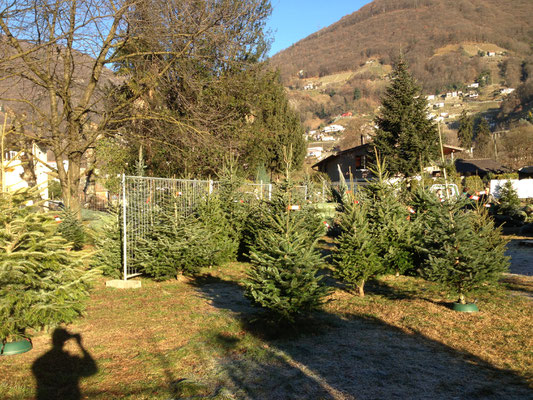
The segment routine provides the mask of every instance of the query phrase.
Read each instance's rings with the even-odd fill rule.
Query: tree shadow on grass
[[[316,330],[312,326],[298,335],[286,335],[276,338],[264,334],[260,325],[250,323],[256,313],[254,309],[243,296],[242,290],[238,285],[217,280],[196,286],[213,306],[234,312],[247,332],[263,340],[265,353],[238,355],[219,361],[220,377],[244,398],[265,399],[329,398],[342,399],[429,399],[433,400],[464,399],[533,399],[533,392],[525,380],[511,371],[496,368],[468,352],[461,352],[414,332],[408,334],[373,317],[357,315],[352,315],[345,318],[323,312],[314,317]],[[237,347],[239,339],[229,339],[221,337],[221,345]]]

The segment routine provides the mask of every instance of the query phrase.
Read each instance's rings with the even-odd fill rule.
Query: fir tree
[[[498,214],[508,215],[511,216],[515,216],[519,213],[520,209],[520,201],[516,189],[514,189],[512,182],[508,179],[500,189],[499,194],[499,203],[497,209]]]
[[[473,122],[473,118],[467,114],[466,110],[463,110],[460,117],[459,122],[458,137],[460,145],[464,148],[468,150],[472,147],[472,144],[474,135]]]
[[[335,270],[335,275],[353,288],[357,287],[360,296],[364,296],[364,286],[367,281],[381,272],[383,264],[379,252],[379,247],[375,236],[368,219],[368,202],[349,194],[345,198],[339,225],[342,233],[337,240],[337,245],[333,259]]]
[[[122,275],[122,238],[118,212],[111,211],[101,218],[100,225],[93,233],[94,243],[96,251],[91,260],[91,268],[100,268],[104,275],[119,279]]]
[[[407,66],[403,59],[400,59],[392,74],[392,83],[387,89],[383,98],[380,113],[376,120],[378,128],[374,137],[374,146],[382,157],[387,159],[389,170],[393,175],[398,173],[408,176],[418,173],[422,167],[426,165],[437,156],[438,133],[435,125],[427,117],[427,102],[414,80],[408,71]]]
[[[210,249],[210,265],[218,265],[235,259],[239,245],[239,232],[233,229],[227,214],[224,210],[223,203],[218,194],[212,194],[207,197],[205,202],[201,203],[197,210],[198,218],[198,223],[201,224],[207,233],[204,242],[204,246]]]
[[[194,274],[202,267],[212,265],[215,250],[209,244],[211,240],[210,233],[195,214],[186,215],[178,211],[178,200],[169,195],[160,201],[160,209],[152,215],[152,226],[143,239],[138,241],[135,252],[136,256],[134,262],[142,271],[158,280],[164,280],[184,274]]]
[[[60,219],[61,221],[58,227],[59,233],[68,241],[72,243],[72,250],[80,250],[82,249],[86,239],[85,231],[81,222],[77,217],[77,216],[71,209],[67,208],[60,213]]]
[[[377,178],[363,188],[368,204],[367,218],[378,248],[378,252],[383,264],[383,272],[399,274],[404,272],[413,267],[412,260],[412,231],[409,219],[408,207],[400,200],[402,189],[399,185],[390,183],[389,175],[386,169],[385,161],[381,162],[380,157],[376,155],[376,167],[373,171]]]
[[[480,157],[489,157],[493,155],[492,147],[490,142],[491,140],[491,133],[489,124],[487,120],[482,117],[476,127],[475,132],[476,140],[476,144],[474,152],[475,156]]]
[[[460,304],[465,304],[467,295],[473,291],[485,287],[487,283],[493,283],[497,281],[503,271],[507,268],[508,262],[504,254],[505,242],[500,239],[498,231],[490,218],[470,210],[466,210],[464,201],[448,200],[442,203],[435,195],[422,193],[421,197],[425,204],[417,211],[422,214],[419,219],[421,230],[421,244],[419,248],[422,256],[422,274],[426,279],[438,282],[452,294],[458,295]]]
[[[10,193],[0,193],[0,339],[27,337],[32,333],[27,330],[71,322],[82,313],[84,301],[87,297],[91,274],[83,269],[81,253],[69,251],[69,244],[57,231],[57,224],[52,215],[45,213],[36,205],[28,206],[28,201],[37,199],[35,191],[25,189]]]
[[[318,237],[324,232],[319,219],[311,217],[312,213],[304,209],[296,209],[292,195],[292,185],[287,178],[273,195],[272,201],[267,203],[261,209],[261,220],[265,222],[262,228],[256,232],[255,239],[250,252],[252,266],[245,281],[246,295],[254,304],[267,310],[274,320],[292,323],[300,316],[306,315],[318,307],[327,293],[327,289],[321,282],[321,278],[317,275],[322,259],[316,247]]]
[[[229,225],[228,238],[233,244],[236,251],[232,258],[236,256],[238,251],[242,248],[241,244],[243,239],[246,222],[249,216],[250,208],[249,204],[243,201],[243,193],[239,191],[244,180],[239,176],[236,158],[231,157],[225,160],[224,165],[221,172],[218,176],[219,180],[219,188],[217,192],[222,210]]]

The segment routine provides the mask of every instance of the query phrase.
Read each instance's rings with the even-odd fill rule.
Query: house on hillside
[[[515,90],[515,88],[504,88],[500,90],[500,93],[503,94],[509,94],[514,92]]]
[[[370,147],[369,144],[365,144],[341,151],[329,156],[313,165],[312,168],[320,172],[326,173],[332,182],[337,182],[340,180],[339,171],[339,166],[345,179],[349,179],[350,171],[355,179],[370,179],[372,174],[367,168],[367,155]]]
[[[321,157],[324,150],[323,147],[319,146],[315,147],[309,147],[307,150],[307,157],[314,157],[319,158]]]
[[[470,84],[466,87],[471,88],[479,88],[479,83],[475,82]]]
[[[353,113],[352,115],[352,112],[348,112],[344,113],[340,116],[345,117],[352,117]]]
[[[369,152],[374,151],[370,143],[365,144],[341,151],[327,157],[313,165],[312,168],[320,172],[326,173],[332,182],[337,182],[340,180],[339,171],[339,166],[345,179],[348,179],[351,173],[356,180],[367,180],[372,179],[373,175],[368,168],[367,159]],[[465,151],[462,148],[448,145],[443,145],[443,151],[446,156],[451,156],[452,161],[455,153]],[[441,171],[436,167],[428,167],[427,172],[432,173]]]
[[[455,162],[455,166],[457,171],[460,175],[465,176],[477,175],[483,177],[490,173],[496,174],[500,174],[512,172],[512,169],[506,167],[494,160],[490,159],[457,159]]]

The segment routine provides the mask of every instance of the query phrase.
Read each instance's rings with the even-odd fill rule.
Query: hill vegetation
[[[531,63],[532,52],[531,41],[533,30],[530,17],[533,13],[533,3],[528,0],[460,0],[452,2],[441,0],[376,0],[357,11],[344,17],[340,21],[309,36],[271,58],[271,64],[280,68],[285,82],[290,83],[297,77],[297,73],[303,70],[303,77],[323,76],[343,71],[353,71],[370,59],[376,59],[382,64],[390,64],[402,52],[408,62],[415,77],[426,91],[438,91],[447,87],[473,80],[486,68],[483,58],[487,51],[504,52],[509,56],[504,73],[504,79],[511,85],[516,86],[520,81],[524,62]]]
[[[529,1],[462,0],[454,2],[439,0],[376,0],[352,14],[344,17],[336,23],[313,34],[274,56],[269,61],[272,66],[279,69],[292,103],[299,112],[302,123],[309,130],[319,129],[332,122],[343,125],[346,130],[331,143],[314,142],[310,134],[311,146],[322,146],[325,151],[349,148],[367,141],[374,133],[374,120],[390,80],[390,73],[400,56],[405,60],[422,94],[430,99],[430,117],[442,122],[442,130],[447,144],[460,145],[457,135],[460,113],[467,113],[478,127],[480,121],[488,121],[492,134],[490,151],[477,150],[477,156],[497,158],[511,167],[523,166],[533,161],[525,152],[514,149],[513,144],[518,137],[530,142],[533,129],[533,26],[528,16],[533,14],[533,3]],[[524,141],[520,140],[518,145],[525,149]]]

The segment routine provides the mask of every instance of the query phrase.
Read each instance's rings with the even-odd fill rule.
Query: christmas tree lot
[[[37,191],[32,189],[21,189],[14,193],[0,193],[0,340],[23,338],[32,336],[30,330],[71,322],[82,313],[93,273],[83,269],[83,253],[71,251],[71,245],[57,231],[57,223],[51,214],[42,211]]]

